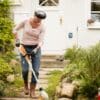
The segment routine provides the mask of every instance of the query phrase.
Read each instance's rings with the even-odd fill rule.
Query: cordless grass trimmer
[[[31,60],[31,54],[35,54],[37,52],[34,52],[34,48],[31,53],[27,53],[24,47],[22,46],[24,45],[21,45],[17,43],[16,42],[16,46],[20,48],[19,49],[20,53],[24,56],[26,60],[29,65],[28,79],[28,87],[30,90],[30,85],[32,77],[32,72],[34,76],[34,77],[36,80],[38,84],[39,90],[39,99],[37,100],[49,100],[49,97],[47,93],[46,93],[42,87],[40,87],[38,78],[37,77],[34,70],[33,71]]]

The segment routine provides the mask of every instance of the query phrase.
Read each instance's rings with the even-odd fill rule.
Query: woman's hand
[[[19,47],[20,45],[20,40],[18,39],[16,39],[15,43],[16,47]]]
[[[36,48],[32,50],[32,54],[36,54],[39,48]]]

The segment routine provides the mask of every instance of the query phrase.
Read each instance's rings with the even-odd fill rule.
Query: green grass
[[[49,95],[50,99],[52,99],[53,100],[53,99],[55,95],[56,86],[59,84],[61,76],[62,76],[62,71],[54,70],[56,71],[52,71],[50,74],[50,77],[48,79],[49,82],[48,87],[46,90]]]

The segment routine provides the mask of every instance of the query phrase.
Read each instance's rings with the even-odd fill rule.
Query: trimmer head
[[[49,100],[49,96],[48,95],[41,86],[39,89],[40,93],[40,97],[41,99],[39,100]]]
[[[41,86],[39,89],[39,91],[43,91],[44,90]]]

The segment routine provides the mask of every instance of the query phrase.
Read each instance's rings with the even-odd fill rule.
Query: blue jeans
[[[40,47],[35,55],[31,55],[31,59],[33,70],[34,70],[37,77],[38,79],[39,72],[40,62],[41,54],[41,50]],[[24,82],[27,83],[28,81],[28,74],[29,66],[25,58],[25,56],[24,58],[21,54],[21,60],[22,70],[22,74]],[[29,53],[37,46],[24,46],[25,49],[27,53]],[[34,75],[32,75],[32,78],[31,83],[36,84],[37,83],[35,77],[34,79]]]

